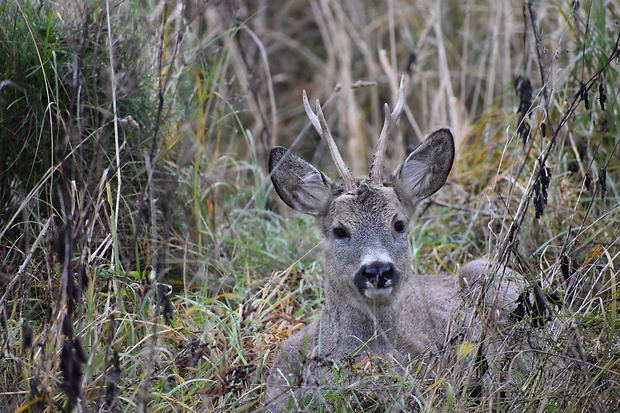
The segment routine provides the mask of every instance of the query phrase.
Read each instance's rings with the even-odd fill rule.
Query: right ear
[[[281,199],[290,207],[300,212],[311,215],[321,215],[332,193],[332,181],[319,170],[312,165],[283,147],[275,147],[270,151],[269,162],[269,169],[273,185]]]
[[[392,176],[397,190],[403,199],[414,205],[433,194],[441,188],[445,182],[452,167],[455,149],[453,136],[448,129],[440,129],[429,136],[405,159],[400,168],[395,171]]]

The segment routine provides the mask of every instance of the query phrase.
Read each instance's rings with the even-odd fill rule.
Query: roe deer
[[[331,368],[346,359],[360,361],[369,356],[402,361],[406,355],[410,360],[423,357],[439,359],[445,369],[452,368],[459,358],[454,353],[456,347],[475,331],[484,335],[480,322],[467,321],[467,315],[476,311],[463,311],[473,301],[472,292],[483,290],[474,286],[485,284],[482,302],[493,306],[491,313],[496,325],[509,325],[523,284],[503,279],[501,283],[487,276],[490,264],[484,260],[477,260],[462,267],[458,275],[413,275],[407,230],[417,204],[443,187],[451,169],[455,152],[452,134],[448,129],[441,129],[428,136],[403,162],[389,178],[383,179],[383,160],[387,139],[405,104],[402,80],[394,112],[385,105],[385,120],[368,177],[354,179],[339,153],[317,100],[316,115],[309,106],[305,91],[303,95],[304,106],[312,124],[325,142],[343,183],[336,184],[315,167],[281,146],[271,149],[269,164],[272,182],[280,198],[289,206],[297,211],[314,216],[324,239],[324,307],[320,318],[286,341],[278,352],[267,379],[266,407],[273,411],[301,409],[305,399],[330,381]],[[493,349],[479,347],[469,359],[493,358]],[[485,330],[490,320],[485,320]]]

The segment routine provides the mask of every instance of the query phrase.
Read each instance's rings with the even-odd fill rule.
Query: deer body
[[[325,304],[320,318],[285,342],[270,371],[267,381],[268,408],[275,410],[286,408],[290,393],[300,402],[314,388],[329,381],[331,363],[341,364],[343,359],[352,357],[359,361],[369,356],[396,359],[438,356],[443,358],[443,365],[448,366],[456,359],[452,350],[459,339],[464,324],[459,314],[465,303],[472,303],[475,286],[482,280],[486,261],[479,260],[463,267],[458,277],[451,275],[413,275],[407,230],[417,204],[441,188],[451,170],[454,154],[454,145],[451,133],[446,128],[436,131],[405,159],[400,167],[387,179],[383,179],[382,162],[385,140],[403,105],[402,83],[396,110],[390,114],[386,107],[386,120],[369,178],[353,179],[337,151],[317,102],[318,118],[310,109],[304,94],[306,110],[317,131],[326,141],[343,182],[337,185],[316,168],[284,148],[272,148],[269,164],[275,189],[283,201],[297,211],[314,216],[324,239],[324,286]],[[487,287],[493,299],[498,320],[506,323],[518,297],[519,286],[513,283]]]

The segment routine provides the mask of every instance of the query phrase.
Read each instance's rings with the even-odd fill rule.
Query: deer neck
[[[374,305],[369,301],[346,300],[341,297],[327,299],[322,317],[323,326],[336,334],[332,334],[332,347],[339,348],[340,352],[352,354],[361,348],[368,350],[374,355],[383,356],[393,352],[397,334],[397,323],[401,306],[400,300],[395,300],[389,304]]]

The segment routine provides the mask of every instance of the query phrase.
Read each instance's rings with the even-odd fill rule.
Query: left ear
[[[283,147],[275,147],[270,151],[269,168],[273,185],[281,199],[293,209],[306,214],[318,216],[322,214],[331,197],[333,182],[319,170],[304,160]]]
[[[455,151],[453,137],[449,129],[440,129],[430,135],[406,158],[400,167],[392,175],[396,191],[403,201],[408,201],[415,204],[437,192],[444,184],[452,167]]]

